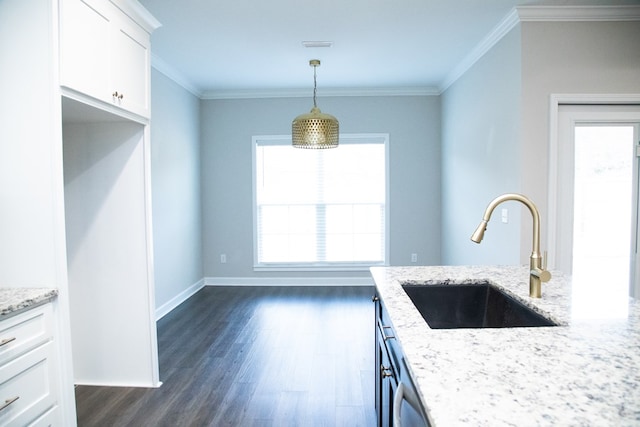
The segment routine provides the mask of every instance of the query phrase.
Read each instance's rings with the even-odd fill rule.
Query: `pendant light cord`
[[[313,98],[314,108],[317,108],[316,100],[317,88],[317,81],[316,74],[317,66],[315,65],[313,66],[314,70],[314,87]]]

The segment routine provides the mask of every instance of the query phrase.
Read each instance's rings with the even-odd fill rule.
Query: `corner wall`
[[[640,93],[640,52],[635,41],[640,39],[640,22],[618,22],[524,22],[518,25],[442,95],[443,135],[443,264],[525,264],[531,251],[531,220],[528,211],[503,205],[509,209],[509,224],[502,224],[497,210],[481,245],[477,246],[467,240],[477,225],[488,202],[499,193],[517,191],[529,196],[540,209],[542,225],[542,249],[546,249],[546,228],[555,226],[548,221],[548,203],[549,181],[550,95],[555,94],[621,94]]]
[[[200,148],[199,99],[152,67],[151,73],[152,95],[151,140],[152,214],[154,241],[154,264],[156,307],[161,315],[178,304],[202,284],[202,260],[200,182]]]
[[[520,205],[516,202],[507,202],[496,210],[481,246],[471,242],[470,237],[480,221],[487,204],[495,197],[504,192],[520,192],[520,90],[521,86],[520,31],[517,26],[501,40],[466,73],[444,92],[442,100],[442,264],[454,265],[471,264],[519,264],[520,222]],[[502,207],[509,210],[509,223],[502,223],[500,215]]]

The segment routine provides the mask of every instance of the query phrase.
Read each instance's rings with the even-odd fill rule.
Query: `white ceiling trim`
[[[135,21],[142,26],[145,31],[150,34],[162,25],[162,24],[137,1],[129,0],[110,0],[112,3]]]
[[[640,6],[632,5],[620,5],[616,6],[521,6],[517,7],[518,14],[521,22],[537,22],[541,21],[552,22],[562,22],[573,21],[577,22],[592,21],[636,21],[640,20]]]
[[[235,99],[312,97],[312,89],[289,89],[249,90],[233,90],[201,91],[194,85],[181,73],[158,56],[152,53],[151,56],[151,66],[200,99]],[[384,88],[379,87],[377,88],[324,88],[319,91],[318,97],[329,96],[436,96],[440,94],[439,88],[433,87],[408,87],[400,88],[396,87]]]
[[[167,63],[162,59],[156,55],[152,53],[151,56],[151,66],[164,75],[197,97],[202,99],[202,92],[191,83],[183,74],[178,71],[172,66]]]
[[[640,6],[520,6],[513,9],[453,70],[445,79],[439,89],[441,94],[464,74],[485,54],[520,22],[560,22],[573,21],[577,22],[594,21],[640,21]]]
[[[440,94],[438,88],[424,87],[412,87],[400,88],[396,87],[384,88],[379,87],[377,88],[324,88],[318,91],[318,98],[333,96],[436,96]],[[250,90],[206,91],[202,94],[201,99],[239,99],[262,98],[288,98],[307,97],[311,98],[313,95],[313,90],[310,88],[306,89],[281,89],[259,90]]]
[[[518,11],[514,8],[495,28],[459,63],[445,79],[438,90],[442,93],[463,75],[498,42],[519,23]]]

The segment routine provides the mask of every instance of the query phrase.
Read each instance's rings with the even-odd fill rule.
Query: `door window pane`
[[[574,231],[574,271],[577,264],[588,266],[596,262],[603,266],[609,266],[610,273],[623,277],[623,283],[629,283],[630,254],[632,229],[633,197],[633,161],[635,157],[633,151],[633,126],[576,126],[575,131]]]

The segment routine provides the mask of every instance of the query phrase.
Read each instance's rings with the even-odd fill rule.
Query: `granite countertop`
[[[371,269],[378,293],[386,307],[396,336],[405,354],[407,364],[429,417],[435,426],[572,425],[627,426],[640,425],[640,301],[628,297],[626,286],[615,286],[601,277],[565,276],[555,271],[549,283],[543,283],[542,299],[528,297],[528,267],[484,267],[452,266],[448,267],[375,267]],[[430,329],[401,287],[406,282],[420,284],[489,282],[507,292],[560,325],[555,327],[480,329]]]
[[[58,294],[58,290],[49,288],[6,288],[0,288],[0,321],[4,319],[21,312],[45,303],[55,298]]]

